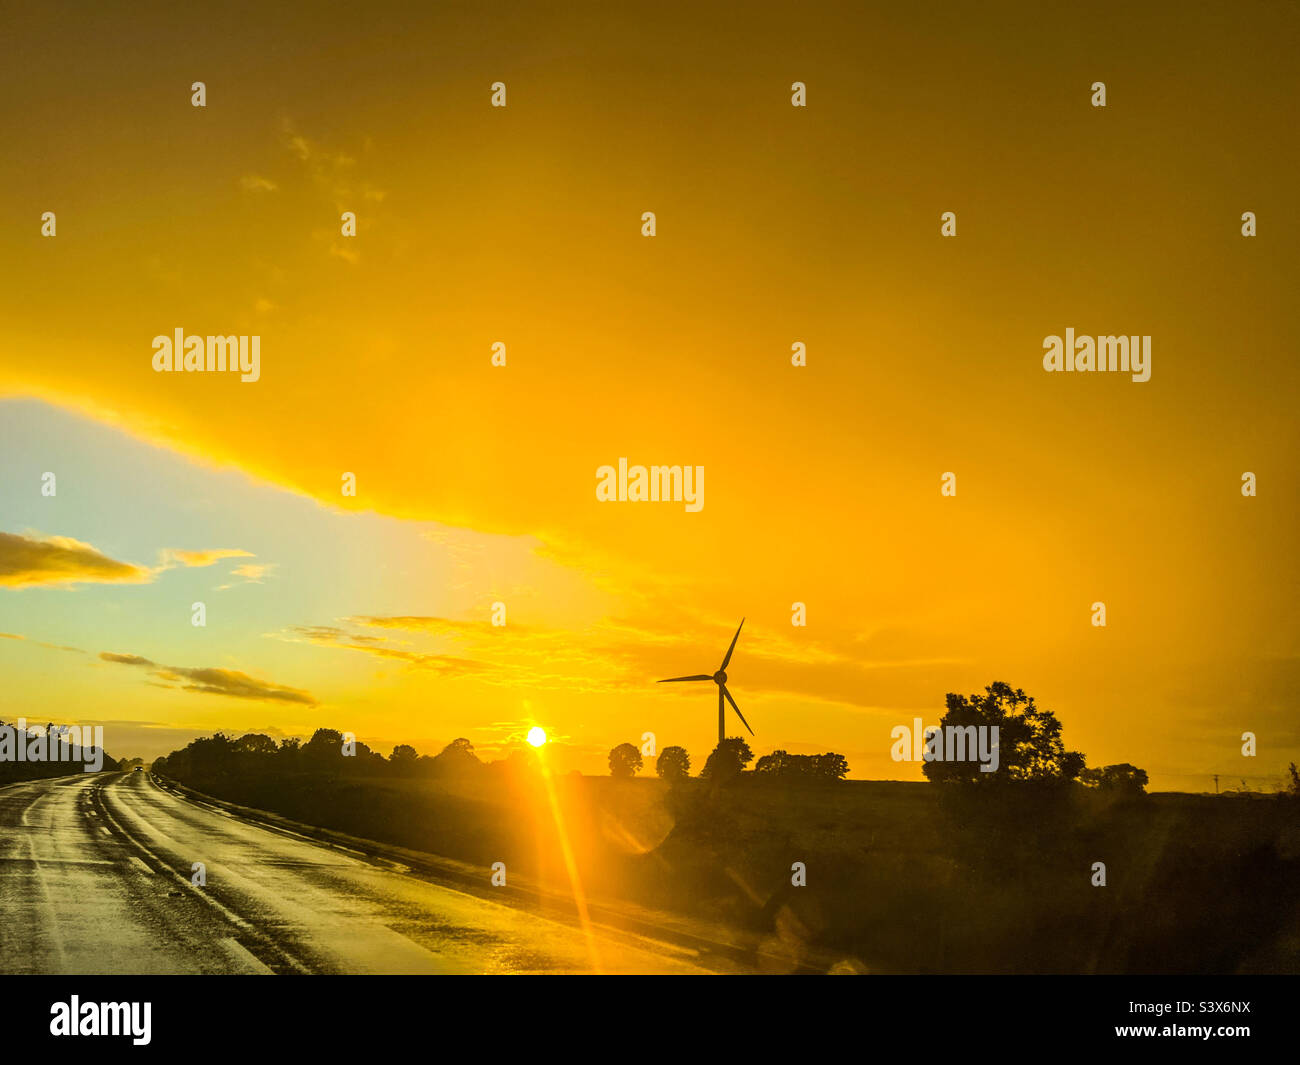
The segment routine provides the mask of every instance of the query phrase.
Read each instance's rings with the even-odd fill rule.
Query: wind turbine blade
[[[719,670],[725,670],[730,661],[739,635],[744,623],[744,618],[739,626]]]
[[[751,735],[754,735],[753,731],[739,709],[738,706],[725,685],[719,685],[720,691],[725,697],[735,711],[742,722]]]
[[[658,681],[658,683],[713,680],[712,675],[693,675],[674,678],[670,678]]]

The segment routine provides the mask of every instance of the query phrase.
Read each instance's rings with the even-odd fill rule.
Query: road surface
[[[147,773],[77,775],[0,787],[0,973],[127,974],[408,973],[701,972],[691,951],[626,933],[597,929],[586,935],[580,928],[436,884],[310,841],[272,831],[161,789]],[[191,884],[194,862],[205,864],[206,887]]]

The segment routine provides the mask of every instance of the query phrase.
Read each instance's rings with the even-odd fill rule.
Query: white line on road
[[[166,863],[136,836],[126,829],[110,810],[106,800],[101,794],[103,817],[111,823],[127,844],[156,861],[166,869]],[[256,931],[254,926],[207,892],[194,892],[195,897],[214,909],[238,928],[255,935]],[[291,967],[303,974],[309,973],[310,969],[287,951],[280,947],[279,951]],[[167,870],[168,875],[187,889],[191,886],[189,881],[173,870]]]

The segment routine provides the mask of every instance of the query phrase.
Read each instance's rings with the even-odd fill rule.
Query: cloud
[[[194,568],[211,566],[222,559],[244,557],[255,557],[252,553],[241,549],[222,549],[192,550],[168,548],[160,552],[161,563],[160,569],[172,568],[177,565]]]
[[[29,641],[27,636],[21,634],[17,634],[0,632],[0,639],[5,639],[28,642],[35,646],[74,653],[86,653],[78,648],[41,641]]]
[[[487,621],[471,621],[457,620],[436,616],[357,616],[343,619],[350,623],[374,628],[397,629],[430,633],[440,635],[467,635],[471,633],[487,633],[500,628]],[[521,630],[527,627],[512,623],[510,627],[515,630]]]
[[[105,661],[123,664],[150,667],[156,665],[151,660],[132,654],[120,654],[108,652],[101,652],[99,658]]]
[[[240,178],[240,187],[248,192],[269,191],[276,191],[278,187],[274,181],[259,175],[246,175]]]
[[[152,675],[164,681],[179,682],[182,690],[194,693],[220,695],[236,698],[276,702],[285,702],[311,706],[317,705],[318,700],[308,691],[275,684],[251,676],[241,671],[213,667],[195,668],[160,665],[139,655],[101,652],[99,658],[105,661],[148,669]]]
[[[378,206],[385,200],[387,193],[358,176],[356,157],[328,147],[297,132],[292,123],[286,119],[283,123],[284,142],[290,154],[301,163],[317,194],[331,203],[336,214],[346,210],[356,211],[359,200],[376,206],[374,210],[366,210],[366,228],[373,230],[379,215]],[[360,255],[354,242],[340,236],[336,225],[313,232],[314,238],[328,243],[328,253],[353,264],[359,262]]]
[[[312,643],[352,649],[456,675],[471,673],[494,685],[588,692],[643,690],[646,683],[645,673],[629,661],[629,649],[617,647],[608,622],[582,631],[519,625],[495,626],[485,620],[460,620],[437,616],[358,616],[344,619],[348,624],[413,633],[434,642],[434,650],[409,650],[407,640],[394,647],[387,638],[365,637],[330,626],[299,627],[290,631]],[[469,656],[446,653],[467,647]]]
[[[243,579],[218,586],[216,590],[225,590],[243,584],[263,584],[262,578],[268,575],[276,564],[270,563],[261,564],[253,563],[244,563],[232,569],[231,576]]]
[[[153,571],[149,568],[109,558],[89,544],[68,537],[54,536],[45,538],[0,532],[0,585],[12,587],[82,583],[149,583],[153,578]]]
[[[276,634],[278,638],[357,651],[406,663],[419,668],[433,670],[446,675],[478,674],[491,669],[487,664],[472,659],[451,655],[413,651],[384,645],[383,638],[350,633],[333,626],[294,626],[289,631],[290,635]]]
[[[0,532],[0,585],[15,587],[80,583],[150,583],[157,574],[176,567],[199,568],[211,566],[224,559],[256,557],[244,549],[193,549],[167,548],[159,551],[159,565],[151,567],[122,562],[108,557],[89,544],[67,537],[58,536],[44,537]],[[258,580],[271,566],[245,564],[235,569],[234,574]]]
[[[193,682],[182,686],[183,690],[199,693],[222,695],[238,698],[296,703],[311,706],[317,705],[317,700],[307,691],[268,683],[240,671],[217,668],[205,668],[191,669],[169,667],[159,671],[157,675],[168,680],[183,679]]]
[[[344,619],[352,625],[414,633],[467,650],[481,670],[483,682],[520,688],[613,693],[660,691],[663,698],[696,697],[689,684],[652,688],[659,678],[713,670],[727,648],[736,621],[684,613],[671,629],[607,617],[582,629],[506,626],[434,616],[357,616]],[[747,695],[787,695],[861,709],[874,709],[887,700],[891,706],[914,707],[912,691],[920,677],[942,685],[955,685],[966,662],[958,656],[903,654],[876,636],[856,638],[842,651],[833,643],[816,641],[794,628],[791,632],[750,624],[741,637],[736,668]],[[422,652],[375,650],[371,653],[420,659]],[[311,642],[340,644],[341,640],[330,638]]]
[[[297,135],[289,136],[287,144],[291,152],[301,160],[305,162],[309,160],[313,154],[312,148],[306,138]]]

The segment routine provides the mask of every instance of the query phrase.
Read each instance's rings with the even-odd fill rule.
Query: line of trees
[[[152,764],[156,771],[180,780],[201,781],[223,777],[302,773],[335,777],[374,776],[397,778],[470,778],[483,772],[522,769],[533,764],[533,753],[518,749],[497,762],[481,762],[469,740],[457,737],[435,756],[421,755],[410,744],[397,744],[388,757],[334,729],[318,728],[305,743],[295,737],[278,740],[258,732],[236,737],[222,733],[199,739]],[[972,696],[948,693],[939,728],[998,727],[998,767],[987,774],[975,759],[926,761],[921,771],[933,783],[987,786],[1000,783],[1075,784],[1120,796],[1144,794],[1149,781],[1147,771],[1128,763],[1088,768],[1083,753],[1065,748],[1060,720],[1023,691],[997,681]],[[744,739],[728,737],[712,750],[698,776],[702,780],[726,783],[745,774],[757,780],[815,782],[844,780],[850,770],[846,757],[837,753],[797,754],[778,749],[757,759]],[[662,748],[654,764],[657,776],[671,782],[690,778],[692,765],[688,751],[679,745]],[[0,783],[70,772],[66,763],[0,762]],[[609,771],[613,777],[632,778],[645,767],[641,749],[627,742],[609,750]],[[1300,771],[1292,763],[1283,793],[1300,797]],[[118,763],[105,755],[104,769],[129,768],[138,758]],[[29,736],[42,731],[29,725]]]
[[[769,780],[831,781],[843,779],[850,770],[845,756],[831,752],[809,755],[791,754],[783,750],[777,750],[758,759],[752,771],[756,777]],[[710,754],[699,776],[705,780],[726,781],[738,777],[754,759],[753,752],[742,738],[726,738]],[[690,774],[690,756],[681,746],[669,746],[660,751],[654,768],[659,777],[671,781],[686,779]],[[641,750],[631,743],[623,743],[610,750],[608,760],[611,776],[630,779],[644,767]]]
[[[264,734],[250,733],[236,738],[223,733],[197,739],[182,749],[155,760],[153,771],[181,780],[213,779],[229,775],[246,775],[302,773],[334,777],[363,775],[399,778],[429,778],[470,777],[489,768],[478,758],[470,741],[461,737],[451,742],[436,756],[421,755],[410,745],[398,744],[387,758],[360,741],[346,741],[343,732],[319,727],[305,744],[295,736],[278,741]]]
[[[814,780],[841,780],[847,775],[849,768],[846,758],[839,754],[831,752],[809,755],[791,754],[783,750],[778,750],[758,758],[753,771],[758,774],[783,778]]]
[[[71,750],[65,739],[60,737],[59,727],[52,722],[42,726],[29,723],[21,730],[16,723],[7,723],[0,718],[0,728],[10,729],[2,746],[6,749],[0,760],[0,785],[25,781],[62,776],[86,771],[86,747],[80,760],[71,760]],[[104,750],[100,772],[113,772],[123,767]],[[20,762],[16,755],[18,745],[22,745],[24,757]],[[52,760],[45,760],[45,755],[51,753],[51,747],[58,755]]]

